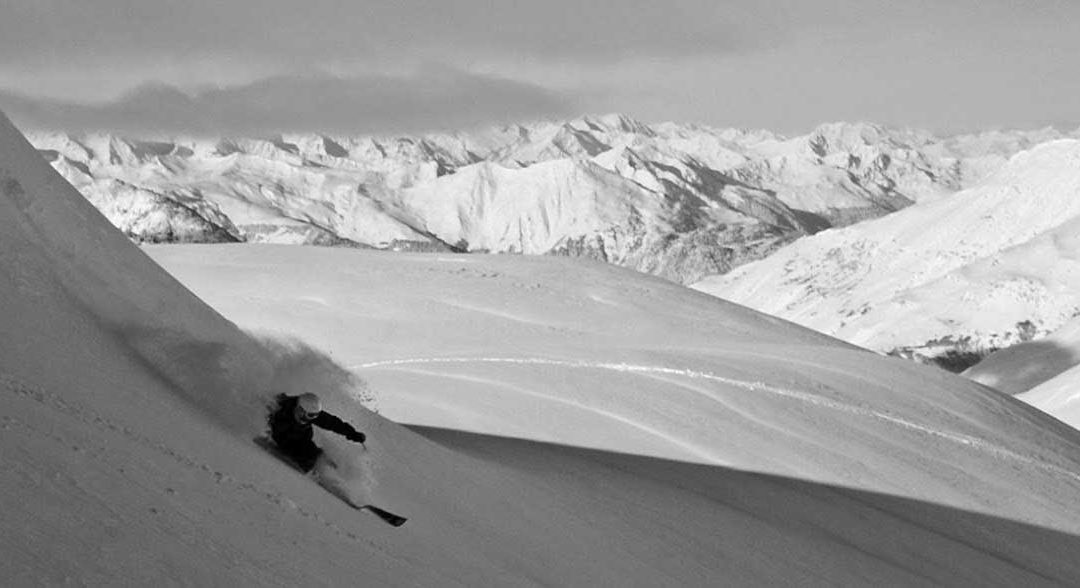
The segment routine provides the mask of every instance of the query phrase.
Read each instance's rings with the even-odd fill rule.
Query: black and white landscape
[[[532,586],[1066,586],[1080,584],[1080,168],[1080,115],[1062,97],[1075,87],[1043,70],[1075,65],[1077,9],[1051,1],[1027,11],[961,0],[951,6],[816,0],[767,11],[749,2],[625,6],[556,1],[542,10],[462,1],[453,11],[404,3],[393,8],[266,2],[258,19],[234,5],[133,6],[106,0],[113,12],[19,2],[0,13],[0,223],[0,571],[5,585]],[[363,446],[317,429],[316,437],[340,482],[301,474],[258,444],[275,394],[319,393],[325,408],[367,434]],[[346,501],[407,516],[397,528]]]

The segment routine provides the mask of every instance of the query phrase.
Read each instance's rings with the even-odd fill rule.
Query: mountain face
[[[1067,139],[1045,143],[1013,156],[1003,168],[976,186],[943,199],[918,204],[889,216],[842,229],[825,231],[802,240],[765,259],[695,284],[696,288],[879,351],[965,364],[993,350],[1047,335],[1080,313],[1080,140]]]
[[[1004,156],[1046,136],[1030,138],[1016,134],[940,140],[927,133],[863,124],[829,123],[802,137],[786,138],[764,131],[717,129],[670,123],[649,126],[620,114],[565,121],[515,125],[475,132],[404,137],[341,137],[290,135],[268,138],[181,138],[133,139],[104,134],[29,133],[30,140],[56,169],[132,239],[147,242],[217,242],[234,241],[362,246],[391,249],[476,251],[587,256],[687,283],[763,257],[801,236],[883,215],[957,191],[1000,166]]]

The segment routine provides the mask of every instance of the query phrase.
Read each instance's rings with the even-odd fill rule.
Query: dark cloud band
[[[292,131],[338,133],[401,132],[461,128],[540,116],[571,114],[574,108],[570,99],[534,85],[499,78],[482,76],[447,68],[429,68],[410,76],[369,76],[347,79],[321,75],[275,77],[239,87],[209,90],[190,95],[165,85],[143,86],[116,101],[96,106],[0,93],[0,102],[15,121],[26,126],[72,130],[100,130],[135,132],[167,132],[215,135],[230,134],[253,135]]]

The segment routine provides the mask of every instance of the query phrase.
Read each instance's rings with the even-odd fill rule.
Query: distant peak
[[[587,115],[578,120],[595,130],[607,132],[615,131],[653,136],[654,132],[649,126],[634,118],[622,113],[608,113],[601,115]]]

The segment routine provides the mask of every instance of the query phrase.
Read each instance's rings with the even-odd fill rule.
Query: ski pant
[[[286,446],[279,446],[282,452],[289,456],[305,472],[310,472],[315,466],[318,460],[323,455],[323,450],[310,440],[304,443],[293,443]]]

